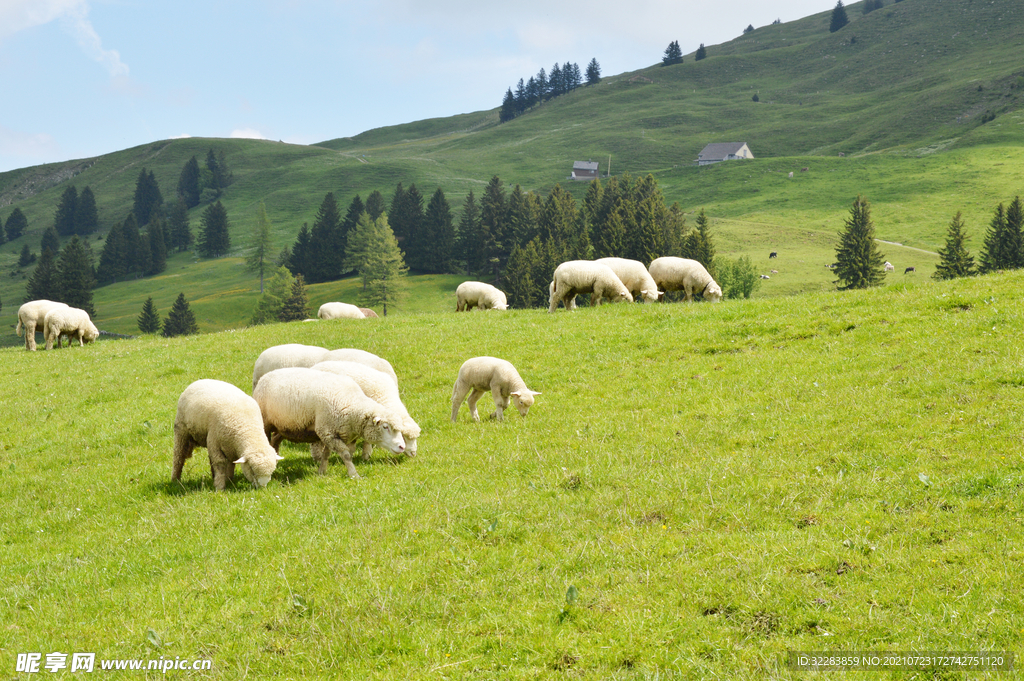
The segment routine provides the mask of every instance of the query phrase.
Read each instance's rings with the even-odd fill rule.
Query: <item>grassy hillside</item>
[[[414,314],[371,321],[280,325],[175,339],[116,340],[48,353],[0,348],[0,499],[0,661],[11,671],[19,652],[95,651],[98,659],[212,659],[207,678],[278,677],[513,679],[797,678],[784,663],[787,650],[1013,651],[1023,624],[1020,430],[1024,377],[1018,346],[1024,323],[1018,302],[1024,274],[1005,274],[941,284],[903,285],[863,292],[809,294],[716,305],[606,306],[550,315],[540,311]],[[327,476],[317,476],[306,448],[287,445],[269,488],[213,491],[203,449],[187,464],[181,485],[169,482],[176,397],[194,379],[217,378],[249,390],[253,362],[264,347],[285,342],[366,348],[391,360],[400,375],[403,399],[424,430],[415,460],[376,455],[351,481],[335,459]],[[526,420],[513,413],[504,423],[449,422],[449,391],[462,360],[487,353],[513,360],[531,388],[542,392]]]
[[[879,238],[907,246],[884,245],[885,255],[901,269],[914,264],[921,278],[929,275],[952,213],[962,209],[976,252],[994,206],[1022,192],[1019,172],[1024,123],[1020,100],[1024,77],[1018,58],[1024,29],[1024,12],[1014,0],[904,0],[863,16],[860,2],[848,6],[851,24],[833,35],[827,31],[829,12],[785,24],[762,27],[722,45],[708,47],[709,58],[607,77],[599,84],[550,101],[514,121],[499,126],[495,110],[378,129],[308,147],[267,141],[189,139],[158,142],[92,159],[0,173],[0,219],[18,205],[29,217],[29,234],[0,248],[0,326],[11,326],[29,273],[15,267],[23,243],[36,247],[67,183],[94,189],[104,229],[127,214],[140,169],[153,170],[166,199],[173,196],[182,166],[193,154],[202,159],[209,148],[225,152],[237,180],[222,196],[231,221],[232,257],[213,264],[179,256],[162,279],[111,285],[97,291],[100,327],[125,332],[124,315],[140,308],[147,294],[172,297],[183,290],[215,328],[238,328],[254,305],[256,282],[239,268],[259,201],[267,203],[276,248],[292,243],[302,223],[311,223],[325,194],[332,190],[344,206],[353,195],[379,189],[389,198],[397,182],[418,184],[425,196],[441,186],[457,211],[469,190],[480,192],[492,175],[542,193],[566,179],[574,159],[612,160],[612,173],[655,174],[668,197],[690,212],[705,208],[712,217],[721,255],[750,255],[767,272],[770,265],[779,271],[756,295],[771,296],[831,288],[832,279],[822,265],[833,260],[835,237],[854,197],[862,193],[872,202]],[[706,142],[746,140],[758,158],[754,161],[698,169],[691,164]],[[787,256],[776,264],[764,260],[771,249]],[[202,206],[192,212],[193,229],[198,229]],[[581,182],[569,188],[579,197],[586,188]],[[982,125],[984,113],[996,118]],[[91,242],[97,255],[102,241]]]

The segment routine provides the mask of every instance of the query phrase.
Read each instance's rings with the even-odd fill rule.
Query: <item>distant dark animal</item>
[[[839,152],[838,156],[841,157],[845,157],[845,153],[843,152]]]
[[[834,263],[832,264],[827,264],[824,266],[828,269],[835,269],[837,265],[838,264]]]
[[[372,309],[364,308],[359,308],[363,314],[365,318],[377,318],[379,317]]]
[[[773,252],[775,251],[769,253],[769,259],[776,258],[777,258],[777,252]]]
[[[760,278],[766,280],[770,279],[770,277],[771,276],[762,274],[761,276],[760,274]]]
[[[906,274],[912,272],[916,272],[915,267],[911,266],[906,268],[904,274]]]
[[[801,172],[805,172],[809,171],[809,167],[803,167],[802,169],[801,167]]]

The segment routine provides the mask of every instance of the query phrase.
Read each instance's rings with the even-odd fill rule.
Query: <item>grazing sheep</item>
[[[372,353],[360,349],[348,348],[332,350],[325,355],[320,361],[347,361],[360,363],[384,373],[391,377],[397,387],[398,384],[398,377],[392,365],[386,360]]]
[[[762,274],[761,276],[760,274],[760,279],[765,280],[769,280],[771,276]]]
[[[576,297],[574,294],[567,302],[563,301],[567,310],[572,310],[576,309]],[[555,281],[553,281],[549,283],[549,306],[554,298]]]
[[[337,302],[329,302],[322,305],[318,311],[318,318],[322,320],[345,319],[365,319],[366,317],[359,307],[347,303]]]
[[[895,269],[894,265],[887,261],[884,264],[884,272],[893,272]]]
[[[264,430],[262,413],[255,400],[233,385],[218,380],[201,379],[188,386],[179,398],[174,426],[174,443],[172,481],[180,480],[185,461],[191,457],[196,446],[207,448],[215,488],[221,492],[233,477],[236,464],[240,464],[244,477],[257,488],[265,487],[281,458],[270,445]]]
[[[508,361],[492,357],[483,356],[466,360],[460,369],[453,389],[451,422],[457,422],[458,413],[468,393],[469,397],[468,402],[470,413],[474,421],[480,421],[477,409],[477,402],[484,392],[490,390],[497,410],[491,417],[503,421],[503,411],[508,408],[510,396],[521,414],[524,418],[534,402],[534,396],[542,394],[528,389],[515,367]]]
[[[655,259],[651,264],[649,270],[659,289],[667,291],[674,290],[681,290],[685,292],[685,298],[687,302],[691,302],[695,293],[712,302],[720,302],[722,298],[722,290],[701,263],[694,260],[669,256]]]
[[[632,296],[624,284],[607,265],[585,260],[562,262],[555,270],[553,279],[554,287],[550,299],[549,312],[555,312],[560,301],[568,309],[574,309],[567,303],[579,293],[591,293],[591,306],[598,306],[603,298],[607,297],[611,302],[626,300],[633,303]]]
[[[400,397],[398,388],[390,375],[361,363],[349,361],[326,361],[313,365],[313,369],[347,376],[355,381],[360,388],[368,397],[399,414],[403,420],[401,431],[406,443],[406,454],[412,458],[417,452],[417,440],[421,431],[419,426],[412,418]],[[371,445],[364,441],[363,446],[363,460],[370,460]]]
[[[65,303],[43,300],[37,300],[24,303],[19,309],[16,333],[21,336],[24,328],[26,350],[36,351],[35,333],[37,328],[42,332],[46,313],[57,307],[68,307]]]
[[[310,367],[323,360],[325,355],[329,352],[326,348],[297,344],[282,344],[284,345],[273,346],[263,351],[255,362],[253,377],[253,389],[254,391],[261,377],[267,373],[276,369],[290,367]]]
[[[269,372],[260,379],[253,396],[262,411],[264,431],[276,449],[282,440],[311,443],[311,453],[320,474],[326,474],[331,450],[340,456],[350,477],[360,478],[351,460],[358,440],[381,446],[395,453],[403,453],[406,448],[401,429],[404,421],[400,415],[367,397],[352,378],[308,368],[282,368]]]
[[[597,259],[595,262],[606,265],[611,269],[630,292],[634,298],[656,302],[665,292],[659,291],[647,268],[639,261],[614,257]]]
[[[368,308],[364,308],[360,307],[359,309],[363,314],[365,318],[380,318],[374,310]]]
[[[504,310],[508,309],[507,299],[505,293],[490,284],[474,281],[467,281],[460,284],[456,290],[457,304],[457,311],[469,311],[476,307],[483,309]]]
[[[86,311],[81,309],[64,306],[51,309],[44,318],[44,335],[46,339],[46,350],[52,349],[55,340],[58,348],[62,345],[61,337],[68,336],[68,347],[70,347],[74,337],[78,338],[81,347],[99,338],[99,332]]]

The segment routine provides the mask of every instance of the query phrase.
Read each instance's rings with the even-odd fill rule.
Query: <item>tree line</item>
[[[548,74],[542,67],[537,74],[526,81],[520,79],[514,91],[510,86],[505,94],[499,113],[499,119],[502,123],[512,120],[538,105],[550,99],[572,92],[584,84],[584,77],[576,63],[567,62],[561,66],[556,62]],[[595,85],[601,81],[601,67],[594,57],[587,66],[585,77],[585,85]]]

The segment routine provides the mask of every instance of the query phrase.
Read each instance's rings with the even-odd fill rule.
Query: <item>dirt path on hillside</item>
[[[890,245],[894,245],[903,248],[913,250],[932,255],[938,256],[938,253],[914,247],[906,246],[904,244],[897,242],[881,240],[876,238],[876,241]]]

